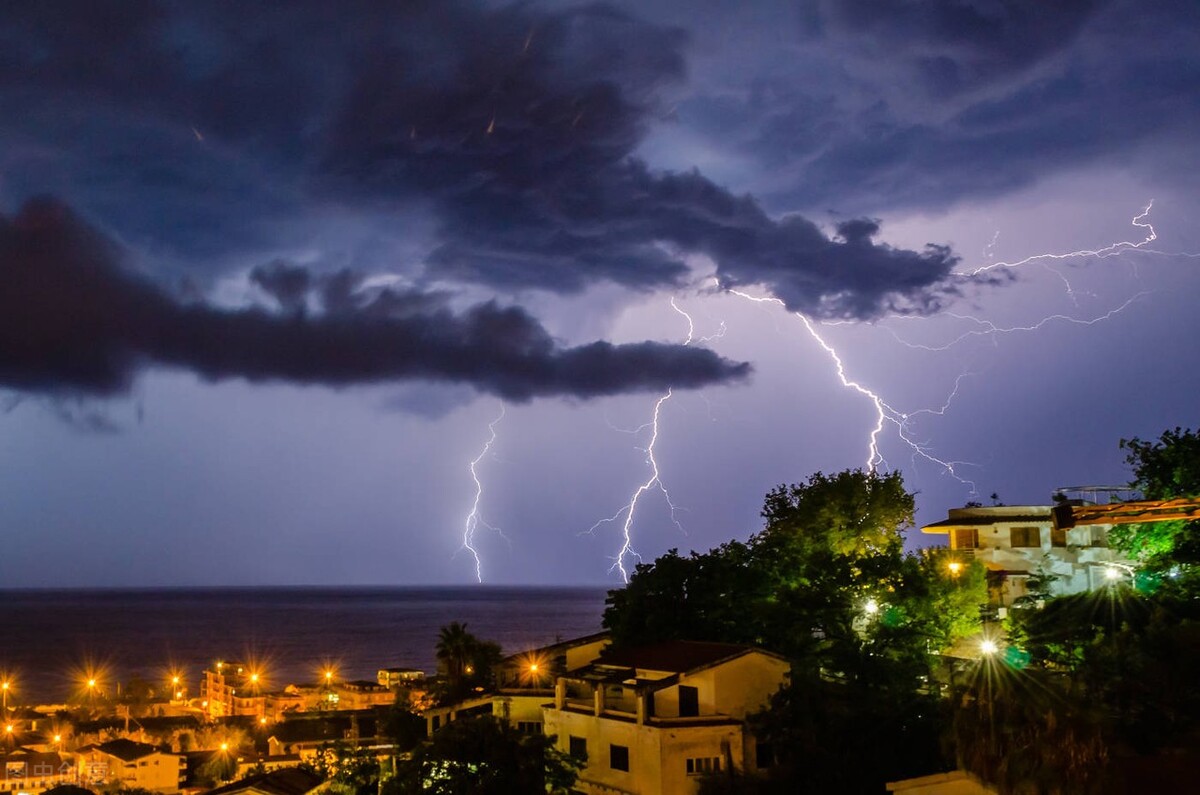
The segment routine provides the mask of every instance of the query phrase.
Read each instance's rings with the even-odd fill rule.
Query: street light
[[[992,656],[998,652],[999,648],[995,641],[988,639],[983,639],[980,644],[980,651],[986,656]]]
[[[962,572],[963,564],[959,561],[952,561],[948,564],[948,568],[952,576],[956,577]]]
[[[867,600],[863,607],[864,612],[868,615],[874,615],[878,613],[879,609],[879,605],[875,599],[872,598]]]

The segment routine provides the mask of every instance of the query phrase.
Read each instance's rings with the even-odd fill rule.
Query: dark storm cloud
[[[435,222],[425,261],[430,280],[478,283],[505,290],[536,288],[567,294],[605,281],[640,290],[681,286],[691,277],[686,255],[708,254],[725,284],[763,284],[796,308],[825,317],[873,318],[898,306],[933,307],[949,289],[944,281],[953,258],[943,250],[900,252],[866,238],[831,239],[802,217],[770,217],[753,197],[738,195],[700,174],[659,172],[634,156],[650,128],[670,116],[660,93],[685,82],[689,38],[680,28],[651,24],[602,4],[552,11],[529,5],[352,3],[333,12],[326,3],[299,3],[276,7],[185,6],[88,2],[77,17],[58,23],[65,3],[14,12],[13,47],[0,71],[12,140],[49,140],[68,150],[81,145],[54,122],[75,107],[79,125],[96,130],[89,157],[39,168],[22,166],[16,183],[27,193],[36,190],[38,174],[63,172],[63,193],[134,241],[144,240],[217,268],[228,259],[218,248],[264,250],[282,225],[335,206],[361,212],[431,212]],[[284,273],[262,274],[264,288],[294,310]],[[25,104],[40,112],[21,116]]]
[[[479,282],[498,287],[577,291],[602,280],[640,289],[680,285],[689,274],[684,255],[702,253],[716,261],[719,280],[728,285],[762,284],[785,300],[789,308],[825,317],[871,318],[899,306],[928,307],[949,289],[945,283],[954,259],[947,250],[899,251],[876,243],[865,233],[833,241],[803,217],[772,219],[751,196],[738,196],[697,173],[657,173],[632,155],[658,110],[648,89],[681,78],[684,39],[677,31],[650,26],[607,9],[593,8],[550,17],[521,8],[494,12],[478,19],[480,46],[448,47],[431,70],[402,50],[380,55],[356,84],[329,137],[323,167],[335,189],[354,197],[401,198],[432,197],[441,221],[441,242],[427,260],[434,278]]]
[[[209,379],[238,378],[333,386],[410,379],[465,383],[509,399],[522,400],[541,395],[588,397],[670,386],[691,387],[743,379],[749,366],[726,361],[707,350],[651,343],[614,346],[603,342],[561,349],[537,322],[519,309],[484,303],[457,315],[442,307],[438,295],[424,304],[420,295],[396,302],[394,291],[384,290],[357,303],[315,316],[272,314],[259,309],[223,310],[200,303],[184,304],[119,269],[119,248],[56,201],[42,200],[28,203],[14,219],[0,219],[0,385],[32,392],[105,395],[125,392],[141,367],[152,364],[182,367]],[[293,286],[284,295],[297,295]]]
[[[944,208],[971,198],[990,198],[1081,167],[1126,167],[1138,160],[1158,170],[1153,176],[1184,186],[1193,165],[1200,166],[1194,142],[1200,123],[1200,93],[1186,87],[1200,84],[1200,5],[1193,2],[1140,3],[1129,0],[1054,3],[951,0],[915,3],[887,0],[829,1],[796,26],[794,41],[804,54],[806,70],[786,70],[768,57],[748,60],[722,91],[702,87],[679,107],[680,118],[726,149],[734,149],[760,163],[763,200],[773,207],[881,212],[898,208]]]
[[[907,65],[928,91],[939,96],[957,93],[1025,69],[1069,45],[1104,0],[1059,0],[1049,3],[1039,0],[926,0],[922,2],[899,2],[895,0],[828,0],[822,4],[825,33],[862,48],[864,55]]]

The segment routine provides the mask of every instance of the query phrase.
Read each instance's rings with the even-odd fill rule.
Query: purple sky
[[[877,465],[902,471],[926,523],[971,499],[1045,503],[1056,486],[1128,481],[1118,439],[1196,423],[1199,318],[1200,10],[1194,3],[833,0],[789,3],[651,2],[647,4],[301,2],[278,5],[82,1],[11,4],[0,10],[0,436],[0,586],[474,583],[477,560],[463,544],[478,475],[482,488],[473,541],[483,582],[619,584],[625,504],[653,474],[645,450],[660,397],[656,460],[675,513],[655,484],[641,497],[631,523],[632,548],[648,560],[672,547],[701,549],[757,531],[763,494],[775,485],[866,463],[876,407],[868,395],[847,386],[797,311],[841,358],[845,376],[887,403]]]

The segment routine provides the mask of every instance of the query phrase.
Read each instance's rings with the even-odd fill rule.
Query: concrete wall
[[[588,763],[581,771],[577,789],[590,793],[636,793],[640,795],[670,795],[695,793],[699,785],[700,775],[687,775],[686,764],[688,758],[720,758],[722,771],[731,763],[740,768],[743,764],[743,739],[740,725],[728,724],[712,726],[699,725],[663,728],[551,709],[545,709],[545,732],[557,735],[557,747],[565,752],[570,750],[570,736],[581,737],[587,741]],[[629,748],[629,772],[613,770],[610,764],[610,746],[615,744]]]

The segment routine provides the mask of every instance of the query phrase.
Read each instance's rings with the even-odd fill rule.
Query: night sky
[[[6,2],[0,18],[0,587],[274,584],[469,584],[479,576],[488,584],[620,584],[625,504],[644,485],[630,527],[633,549],[648,560],[670,548],[701,549],[760,530],[763,494],[777,484],[867,464],[902,471],[925,523],[970,500],[1044,504],[1058,486],[1128,482],[1118,439],[1195,424],[1200,370],[1200,4],[1065,0],[567,3],[377,2],[202,3]],[[871,459],[876,395],[886,416]]]

